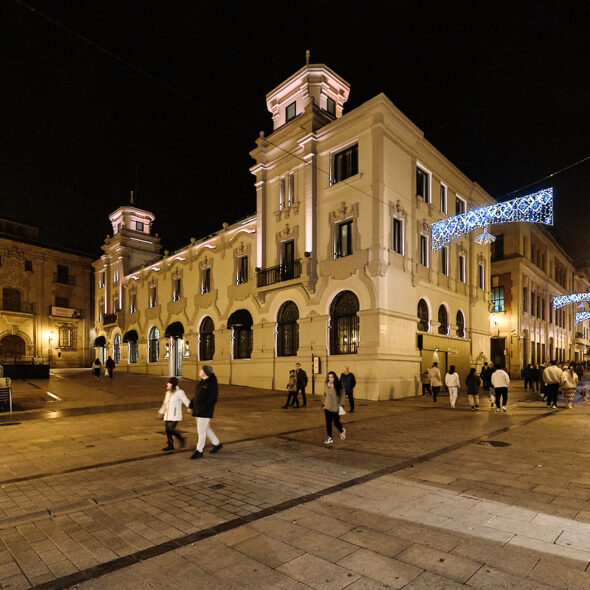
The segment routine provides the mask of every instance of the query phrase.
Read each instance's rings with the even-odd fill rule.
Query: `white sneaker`
[[[342,429],[344,430],[340,433],[340,438],[341,440],[345,440],[346,436],[346,429]]]
[[[504,407],[503,405],[502,410],[506,412],[507,411],[507,407],[505,405]]]
[[[500,412],[501,411],[499,407],[495,410],[498,412]]]
[[[554,409],[557,409],[557,407],[554,403],[551,407]]]
[[[325,445],[328,445],[333,443],[333,441],[332,437],[328,437],[324,442]]]

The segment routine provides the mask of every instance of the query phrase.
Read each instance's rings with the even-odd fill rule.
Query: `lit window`
[[[428,267],[429,259],[428,241],[428,237],[424,235],[420,235],[420,264],[425,267]]]
[[[149,334],[148,343],[148,356],[149,362],[157,362],[159,359],[159,339],[160,335],[159,331],[156,327],[152,327]]]
[[[351,220],[338,224],[337,231],[335,249],[335,258],[345,257],[352,254],[352,220]]]
[[[73,348],[73,328],[69,326],[62,326],[58,328],[58,344],[59,348]]]
[[[360,336],[358,310],[359,312],[359,301],[355,294],[350,291],[342,291],[334,299],[330,308],[330,354],[334,355],[341,354],[356,354],[358,350]]]
[[[332,171],[330,183],[332,185],[355,175],[358,173],[358,144],[356,144],[338,153],[334,154],[332,164]]]
[[[393,218],[393,241],[392,248],[395,252],[399,254],[403,254],[403,221],[397,218]]]
[[[500,286],[498,287],[492,287],[490,300],[492,304],[492,313],[501,312],[505,312],[504,293],[504,286]]]
[[[456,318],[456,322],[457,326],[456,335],[459,337],[464,338],[465,336],[465,318],[463,313],[460,309],[457,313]]]
[[[416,168],[416,195],[421,196],[426,203],[430,203],[430,173],[418,166]]]
[[[438,311],[438,323],[439,321],[438,333],[442,335],[448,335],[449,331],[448,316],[448,312],[445,306],[441,305]]]
[[[288,122],[294,118],[296,117],[296,102],[293,102],[286,107],[286,122]]]

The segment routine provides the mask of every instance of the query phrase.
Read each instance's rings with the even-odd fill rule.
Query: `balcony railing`
[[[299,258],[293,262],[263,269],[257,271],[257,287],[262,287],[301,277],[301,262]]]
[[[32,303],[16,301],[4,301],[0,304],[0,308],[2,311],[34,314],[34,304]]]
[[[53,276],[53,282],[65,285],[72,285],[72,286],[76,284],[75,277],[70,276],[60,275],[58,273],[54,273]]]
[[[115,324],[117,321],[117,317],[116,313],[113,313],[109,314],[104,314],[102,323],[105,325]]]

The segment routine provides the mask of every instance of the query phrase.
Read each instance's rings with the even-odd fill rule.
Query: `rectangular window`
[[[144,231],[144,223],[142,222],[137,221],[135,222],[136,230],[142,232]]]
[[[115,294],[112,299],[113,307],[113,312],[115,313],[121,310],[120,305],[119,295],[117,294]]]
[[[530,312],[533,317],[535,314],[535,293],[533,292],[531,292],[531,301]]]
[[[466,281],[466,257],[463,255],[459,255],[459,271],[458,273],[459,277],[459,281],[465,283]]]
[[[57,267],[57,281],[62,284],[69,284],[69,266],[59,265]]]
[[[447,213],[447,186],[441,183],[440,188],[440,211],[444,213]]]
[[[148,304],[151,309],[157,305],[157,286],[155,285],[150,285],[149,290],[149,299]]]
[[[33,272],[33,266],[32,261],[28,260],[25,260],[25,271],[32,272]]]
[[[393,218],[393,241],[392,248],[395,252],[399,254],[403,254],[403,221],[397,218]]]
[[[523,311],[526,312],[528,311],[528,291],[527,287],[523,287]]]
[[[420,235],[420,264],[425,267],[428,267],[429,259],[428,241],[428,237],[424,235]]]
[[[504,303],[504,286],[499,286],[497,287],[492,287],[491,292],[491,297],[490,299],[493,306],[492,313],[501,312],[505,312]]]
[[[69,299],[65,297],[61,297],[57,296],[55,298],[55,303],[56,307],[70,308],[69,307]]]
[[[358,173],[358,144],[356,144],[338,153],[334,154],[332,164],[332,172],[330,185],[332,185],[355,175]]]
[[[418,166],[416,168],[416,194],[421,197],[426,203],[430,203],[430,174]]]
[[[129,309],[130,313],[135,313],[136,311],[136,293],[134,292],[130,292],[129,297]]]
[[[293,173],[289,173],[288,178],[288,183],[287,202],[287,206],[291,206],[294,202],[294,175]]]
[[[201,290],[201,294],[209,293],[211,289],[211,268],[207,268],[202,270]]]
[[[71,327],[67,326],[63,326],[58,328],[58,344],[59,348],[72,348],[73,342],[72,333],[73,331]]]
[[[173,279],[172,292],[172,301],[179,301],[181,298],[181,278],[179,277]]]
[[[105,285],[105,273],[106,272],[102,271],[99,273],[98,284],[98,288],[103,288]]]
[[[546,307],[545,302],[545,298],[542,298],[541,305],[541,319],[544,320],[545,320],[545,309]]]
[[[441,273],[448,276],[449,272],[449,254],[448,247],[444,245],[441,249]]]
[[[248,256],[243,256],[238,258],[237,284],[242,284],[248,282]]]
[[[286,122],[290,121],[296,117],[296,102],[293,102],[287,106],[286,109]]]
[[[352,254],[352,220],[338,224],[335,248],[335,258],[345,257]]]
[[[479,264],[479,287],[481,290],[485,290],[485,265],[483,264]]]
[[[491,261],[503,260],[504,256],[504,234],[500,234],[496,236],[496,240],[491,243]]]
[[[282,209],[285,207],[285,202],[286,184],[285,179],[286,178],[282,177],[279,180],[279,208]]]
[[[455,214],[458,215],[462,214],[466,212],[466,201],[460,197],[456,195],[456,203]]]
[[[332,98],[328,97],[327,96],[326,103],[326,110],[330,115],[335,116],[336,113],[335,102]]]

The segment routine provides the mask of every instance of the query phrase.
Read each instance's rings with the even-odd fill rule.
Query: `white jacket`
[[[445,377],[445,383],[448,388],[453,387],[461,388],[460,387],[460,378],[458,372],[453,372],[455,373],[447,373]]]
[[[556,365],[551,365],[545,369],[543,373],[543,379],[546,384],[552,384],[561,383],[563,374],[563,371]]]
[[[561,383],[565,389],[576,389],[578,382],[578,376],[574,371],[570,374],[567,370],[563,372],[562,379]]]
[[[507,373],[502,369],[497,369],[492,373],[491,380],[492,385],[494,388],[498,388],[509,387],[510,379]]]
[[[167,391],[162,405],[159,411],[160,414],[164,414],[164,421],[182,421],[182,404],[188,407],[190,403],[185,393],[182,389],[177,389],[173,392]]]
[[[428,371],[429,376],[430,380],[430,385],[434,387],[438,387],[442,386],[441,376],[440,369],[437,367],[431,367]]]

